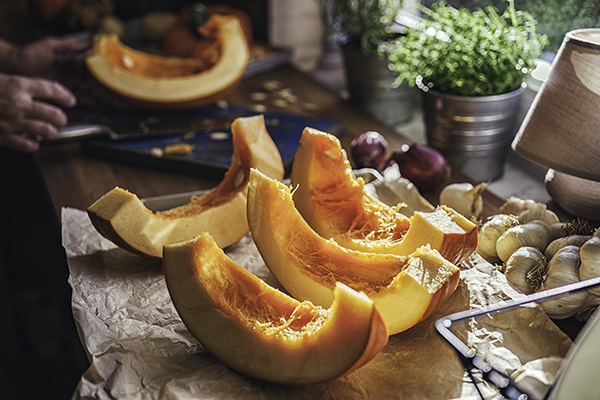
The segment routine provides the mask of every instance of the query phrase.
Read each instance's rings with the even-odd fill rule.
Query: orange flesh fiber
[[[394,334],[410,328],[431,314],[455,291],[460,278],[460,270],[428,245],[421,246],[407,256],[385,253],[363,252],[342,247],[332,239],[325,239],[316,233],[295,207],[290,188],[252,169],[249,187],[249,225],[255,241],[267,266],[283,286],[298,299],[309,300],[324,307],[331,303],[331,292],[338,281],[356,291],[363,292],[373,300],[387,325],[389,334]]]
[[[341,377],[360,367],[377,355],[388,339],[386,325],[373,303],[365,294],[357,293],[339,283],[335,285],[333,302],[330,308],[315,306],[308,301],[300,302],[264,282],[225,255],[208,233],[201,233],[193,239],[165,246],[163,265],[166,283],[176,308],[186,326],[205,348],[223,363],[249,376],[276,383],[291,384],[307,384],[323,382]]]
[[[401,241],[410,227],[410,223],[407,217],[364,193],[364,181],[360,179],[354,179],[352,168],[339,142],[329,135],[315,137],[314,155],[316,162],[312,163],[309,177],[311,190],[311,200],[314,205],[315,217],[322,221],[331,221],[331,231],[342,233],[352,239],[360,240],[393,242]],[[322,171],[327,171],[327,177],[323,175]]]
[[[198,264],[203,266],[202,276],[208,293],[217,307],[237,321],[253,329],[257,329],[268,335],[276,335],[283,339],[296,340],[301,336],[318,330],[329,316],[331,310],[313,306],[308,302],[299,302],[293,299],[267,287],[256,280],[256,278],[234,267],[220,268],[215,266],[234,263],[222,250],[214,247],[197,251],[201,260]]]
[[[297,207],[314,230],[326,238],[331,238],[344,247],[367,252],[386,253],[407,255],[422,245],[429,244],[440,252],[443,257],[453,263],[460,263],[476,250],[477,242],[477,226],[448,207],[440,206],[432,212],[417,212],[410,218],[398,212],[397,208],[389,206],[372,197],[366,192],[364,180],[355,176],[347,156],[338,139],[333,135],[310,128],[306,128],[303,133],[298,152],[292,171],[292,184],[297,186],[294,198]]]
[[[313,276],[319,276],[332,288],[337,280],[358,291],[368,290],[373,291],[387,287],[398,273],[404,268],[406,259],[395,255],[385,255],[373,253],[364,253],[342,248],[331,241],[325,241],[309,227],[307,222],[301,218],[294,219],[286,217],[289,208],[286,204],[293,203],[292,196],[288,189],[275,191],[267,190],[261,191],[263,196],[281,196],[285,198],[284,202],[275,200],[268,201],[272,208],[269,213],[274,216],[271,220],[274,226],[270,229],[277,234],[276,240],[284,247],[289,249],[289,256],[294,258],[294,264],[302,263],[307,274]],[[309,240],[309,243],[299,243],[301,239]],[[327,254],[326,262],[322,254]],[[377,264],[371,260],[378,260]]]
[[[204,195],[196,198],[191,199],[190,203],[182,206],[156,213],[157,216],[167,219],[174,219],[196,214],[204,210],[215,207],[228,202],[242,190],[245,190],[249,179],[248,171],[253,163],[253,155],[245,139],[240,135],[232,135],[233,142],[234,154],[231,165],[220,184]],[[236,129],[234,124],[231,129]]]

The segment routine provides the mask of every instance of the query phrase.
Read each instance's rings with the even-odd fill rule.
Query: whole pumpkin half
[[[240,22],[236,17],[213,14],[209,20],[202,28],[202,33],[211,40],[211,50],[206,58],[183,58],[159,56],[136,50],[122,44],[116,35],[99,35],[96,39],[92,54],[86,58],[86,65],[91,74],[98,82],[121,98],[138,105],[154,108],[189,108],[202,106],[218,100],[234,89],[241,80],[249,62],[250,54],[246,38]]]
[[[311,128],[305,128],[292,166],[291,183],[294,188],[293,196],[296,207],[312,228],[323,237],[334,240],[343,247],[366,252],[408,255],[424,245],[429,245],[450,262],[458,264],[469,256],[476,250],[478,243],[477,225],[449,207],[441,206],[432,212],[416,212],[409,218],[387,205],[370,196],[365,189],[363,180],[355,176],[346,154],[337,138],[331,134]]]
[[[238,118],[231,124],[234,152],[231,165],[220,184],[202,196],[193,198],[185,205],[153,214],[135,194],[116,186],[93,203],[87,210],[91,221],[97,231],[120,247],[137,254],[152,258],[161,258],[164,245],[178,241],[187,240],[204,231],[209,232],[220,247],[226,247],[236,242],[249,232],[246,215],[247,191],[250,168],[256,168],[274,179],[283,180],[284,169],[279,150],[271,138],[266,128],[263,115]]]
[[[424,245],[408,256],[370,253],[347,249],[318,235],[302,217],[294,205],[290,188],[252,168],[248,190],[248,220],[253,239],[267,267],[283,287],[296,299],[309,301],[326,308],[334,301],[334,290],[338,281],[357,291],[363,292],[373,300],[387,326],[389,335],[407,330],[432,314],[456,290],[460,277],[460,269],[442,257],[437,250]]]
[[[388,341],[385,325],[372,301],[365,295],[340,284],[335,286],[333,303],[330,309],[315,306],[309,302],[300,302],[267,284],[230,259],[215,243],[209,234],[203,233],[194,239],[165,246],[163,264],[166,283],[174,305],[186,327],[202,345],[224,364],[247,375],[271,382],[287,384],[309,384],[331,380],[345,375],[364,365],[377,355]]]

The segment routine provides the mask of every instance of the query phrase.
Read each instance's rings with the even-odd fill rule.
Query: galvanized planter
[[[396,88],[392,87],[397,77],[388,67],[389,62],[386,56],[380,58],[376,54],[366,55],[360,50],[359,40],[352,37],[345,37],[340,42],[340,48],[343,56],[347,85],[350,97],[349,101],[373,116],[390,125],[406,122],[412,117],[415,101],[416,91],[405,83]]]
[[[445,95],[434,91],[423,92],[423,108],[427,141],[429,145],[439,150],[446,158],[452,167],[460,170],[477,181],[482,182],[496,179],[502,176],[510,144],[518,129],[520,105],[522,95],[525,89],[521,88],[516,91],[501,95],[473,97]]]

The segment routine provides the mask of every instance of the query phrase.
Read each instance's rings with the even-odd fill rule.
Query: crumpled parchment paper
[[[82,376],[72,399],[292,399],[479,399],[478,394],[453,349],[435,330],[434,323],[440,317],[469,308],[489,304],[518,295],[507,284],[502,273],[476,255],[464,264],[458,289],[431,317],[407,331],[391,336],[389,342],[373,361],[346,377],[327,383],[302,386],[277,385],[253,379],[228,368],[208,353],[186,329],[173,306],[163,278],[161,262],[142,258],[118,248],[95,231],[84,211],[66,208],[62,212],[63,245],[66,251],[70,273],[69,281],[73,289],[72,305],[74,316],[82,342],[89,355],[91,366]],[[457,326],[457,335],[495,367],[543,391],[553,382],[562,360],[572,342],[536,305],[465,322],[464,326]],[[264,264],[251,238],[247,236],[225,251],[232,259],[272,285],[279,286]],[[487,399],[502,399],[497,389],[485,383],[479,386]]]
[[[436,209],[428,200],[423,197],[415,185],[407,179],[401,176],[398,164],[394,164],[383,171],[383,176],[375,176],[368,181],[369,177],[364,174],[362,176],[365,181],[365,191],[374,198],[394,208],[401,203],[401,206],[398,211],[408,217],[411,217],[415,211],[424,212],[432,212]],[[369,169],[365,169],[361,171],[369,171]],[[375,175],[378,172],[374,171]],[[355,173],[362,170],[355,171]]]

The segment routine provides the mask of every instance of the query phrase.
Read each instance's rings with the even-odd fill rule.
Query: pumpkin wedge
[[[250,174],[250,182],[248,188],[248,219],[253,239],[266,265],[283,287],[296,299],[310,301],[314,304],[327,308],[333,300],[336,282],[340,282],[355,290],[364,292],[373,300],[387,325],[389,334],[394,334],[408,329],[429,316],[455,291],[460,277],[458,268],[428,246],[422,246],[409,256],[360,252],[341,247],[336,242],[323,238],[312,229],[295,208],[290,189],[280,182],[276,181],[253,169]]]
[[[297,208],[309,224],[317,233],[326,238],[331,238],[343,247],[368,252],[409,255],[422,245],[428,244],[450,262],[458,264],[472,254],[477,249],[478,237],[476,225],[450,208],[441,205],[432,213],[416,212],[410,219],[391,207],[370,196],[364,188],[364,180],[355,177],[345,152],[342,148],[339,140],[333,135],[310,128],[305,128],[292,166],[291,183],[294,188],[293,197]]]
[[[147,53],[130,48],[122,44],[116,35],[99,35],[96,39],[92,54],[85,59],[86,66],[93,77],[102,85],[126,100],[135,104],[155,108],[189,108],[202,106],[214,102],[228,93],[241,81],[249,61],[249,49],[241,23],[236,17],[214,14],[202,29],[202,33],[214,40],[214,51],[210,59],[164,57]]]
[[[373,303],[368,297],[341,284],[335,285],[333,302],[330,310],[315,306],[308,302],[300,302],[267,284],[230,259],[215,243],[208,233],[202,233],[194,239],[165,246],[163,264],[166,283],[173,302],[183,322],[192,334],[205,348],[226,365],[247,375],[271,382],[287,384],[311,384],[330,380],[346,375],[370,361],[385,346],[388,338],[385,325]]]
[[[115,187],[92,204],[87,211],[93,225],[102,235],[124,249],[137,254],[153,258],[161,258],[163,245],[189,239],[203,231],[209,232],[220,247],[226,247],[236,242],[249,232],[246,215],[247,189],[250,168],[254,167],[275,179],[283,180],[284,168],[279,151],[266,129],[263,115],[250,117],[238,118],[231,124],[234,152],[231,165],[220,184],[204,195],[190,200],[186,205],[155,213],[151,212],[135,194],[119,187]]]

